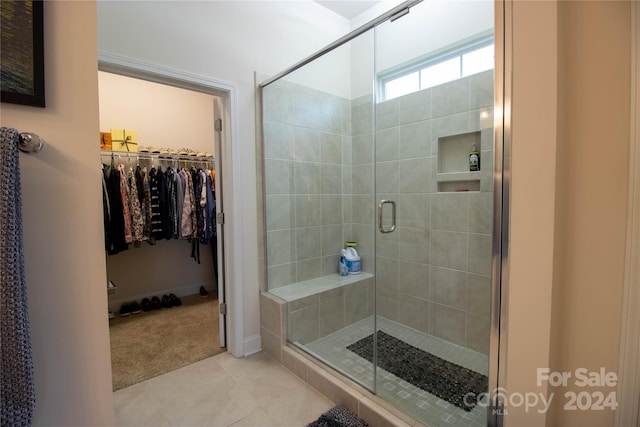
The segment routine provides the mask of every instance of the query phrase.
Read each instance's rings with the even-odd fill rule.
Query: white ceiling
[[[365,0],[357,1],[348,1],[334,0],[322,1],[316,0],[317,3],[335,12],[349,20],[351,20],[355,17],[377,4],[380,1],[369,1]]]

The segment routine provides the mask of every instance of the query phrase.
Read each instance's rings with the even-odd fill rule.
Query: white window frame
[[[416,91],[427,89],[435,86],[430,86],[422,87],[421,76],[421,71],[454,58],[460,57],[460,71],[458,79],[463,78],[463,65],[462,56],[469,53],[486,47],[494,44],[494,35],[476,38],[463,44],[452,47],[421,59],[401,66],[388,71],[383,72],[378,75],[378,82],[380,98],[380,102],[387,101],[386,85],[390,82],[418,71],[418,83],[419,87]],[[452,81],[458,80],[454,78]]]

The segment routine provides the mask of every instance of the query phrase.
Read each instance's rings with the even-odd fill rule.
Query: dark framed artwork
[[[0,101],[34,106],[45,107],[44,70],[43,15],[43,0],[22,1],[18,0],[0,0],[1,19],[0,30],[1,39],[0,52]]]

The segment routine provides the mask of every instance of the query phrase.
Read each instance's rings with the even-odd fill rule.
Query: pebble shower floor
[[[388,400],[400,409],[421,422],[434,427],[441,426],[471,426],[478,427],[486,425],[486,407],[478,404],[470,413],[417,387],[390,373],[378,368],[377,373],[377,394]],[[296,344],[301,348],[362,384],[373,384],[373,364],[367,360],[348,350],[347,347],[373,333],[373,317],[369,317],[306,345]],[[488,356],[419,331],[378,316],[377,321],[378,329],[424,351],[484,375],[488,374]]]

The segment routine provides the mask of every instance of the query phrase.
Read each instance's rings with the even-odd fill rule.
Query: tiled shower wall
[[[350,101],[284,82],[278,82],[265,93],[264,128],[266,225],[268,246],[267,267],[269,289],[334,273],[344,240],[357,240],[364,271],[375,272],[372,260],[377,199],[386,198],[397,201],[397,230],[393,233],[376,235],[377,254],[376,301],[378,315],[484,353],[488,353],[489,327],[492,212],[493,126],[493,72],[489,71],[378,104],[376,111],[376,153],[372,141],[373,116],[371,95]],[[481,143],[480,191],[438,193],[438,138],[479,131]],[[375,163],[375,199],[373,180]]]
[[[389,234],[377,234],[376,308],[379,315],[488,355],[489,343],[489,329],[492,215],[493,125],[493,72],[489,71],[378,104],[376,114],[376,198],[397,200],[397,230]],[[480,191],[454,192],[438,192],[438,162],[439,138],[479,131],[481,143]],[[360,149],[354,136],[354,170],[357,162],[355,152]]]
[[[350,104],[348,100],[284,81],[279,81],[269,86],[263,93],[264,110],[263,115],[265,170],[266,241],[269,249],[266,260],[269,289],[331,274],[337,271],[338,260],[345,240],[343,208],[351,204],[344,201],[343,178],[349,174],[344,165],[350,156]]]

